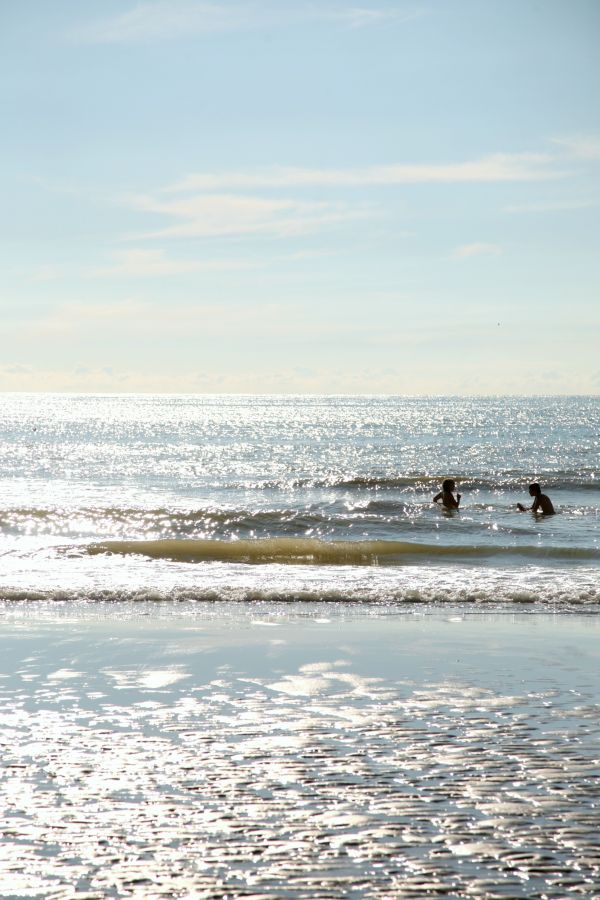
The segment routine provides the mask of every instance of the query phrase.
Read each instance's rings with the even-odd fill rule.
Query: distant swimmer
[[[461,498],[461,493],[456,493],[456,498],[453,496],[456,491],[456,482],[452,479],[445,479],[442,484],[442,490],[433,498],[433,502],[436,503],[441,499],[443,506],[448,509],[458,509]]]
[[[535,514],[539,512],[545,515],[551,515],[555,514],[555,510],[549,497],[541,492],[541,487],[539,483],[533,483],[529,485],[529,495],[535,498],[531,507],[524,507],[521,503],[517,503],[517,507],[519,511],[533,511]]]

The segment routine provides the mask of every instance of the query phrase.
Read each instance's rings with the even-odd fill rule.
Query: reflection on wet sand
[[[358,674],[348,660],[313,663],[273,678],[228,673],[204,683],[182,665],[147,668],[107,667],[98,671],[82,662],[46,673],[34,655],[3,686],[2,846],[0,864],[3,897],[102,898],[106,897],[307,898],[463,896],[486,897],[592,896],[600,880],[600,849],[598,845],[599,707],[581,692],[556,689],[514,696],[463,682],[409,683]]]

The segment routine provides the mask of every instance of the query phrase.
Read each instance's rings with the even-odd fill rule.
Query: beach
[[[342,604],[116,603],[6,603],[2,611],[3,804],[2,897],[16,897],[406,897],[441,896],[520,897],[597,896],[600,873],[598,831],[600,620],[592,614],[532,614],[528,606],[494,611]]]
[[[285,898],[560,897],[599,896],[599,747],[600,507],[596,475],[600,404],[596,398],[461,398],[102,395],[5,395],[0,410],[0,588],[2,757],[0,895],[4,898]],[[558,511],[553,517],[517,511],[532,480],[540,481]],[[461,508],[448,510],[431,501],[446,477],[455,478]]]

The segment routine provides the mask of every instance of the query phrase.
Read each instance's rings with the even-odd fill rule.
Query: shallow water
[[[595,617],[535,614],[464,614],[458,609],[406,614],[393,607],[314,604],[246,606],[196,603],[154,605],[148,613],[138,604],[7,604],[2,619],[3,656],[0,685],[3,701],[2,825],[3,839],[0,888],[4,897],[94,897],[328,898],[456,896],[525,898],[596,896],[600,877],[599,824],[599,620]]]

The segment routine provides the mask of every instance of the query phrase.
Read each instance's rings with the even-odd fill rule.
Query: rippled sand
[[[0,892],[3,897],[286,898],[539,897],[600,896],[600,733],[598,620],[580,615],[401,611],[369,607],[209,604],[5,605],[1,624],[2,778]]]

